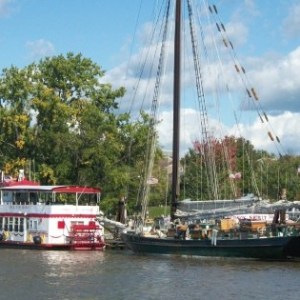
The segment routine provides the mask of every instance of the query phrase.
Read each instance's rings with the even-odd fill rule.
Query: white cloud
[[[283,30],[287,37],[292,38],[300,37],[299,29],[300,27],[300,3],[296,3],[292,5],[291,5],[289,9],[289,12],[287,16],[283,22]]]
[[[29,56],[30,60],[36,60],[44,57],[53,55],[56,52],[52,43],[48,41],[43,39],[38,39],[40,40],[32,41],[28,41],[26,45],[29,51]]]
[[[300,111],[300,103],[299,99],[300,91],[300,78],[299,74],[300,66],[300,47],[299,47],[290,53],[285,57],[276,57],[275,59],[271,56],[258,59],[252,62],[256,64],[250,67],[249,77],[258,92],[262,106],[269,111],[277,111],[281,112],[289,110],[292,111]]]
[[[248,38],[248,28],[241,22],[235,21],[237,22],[231,22],[227,24],[226,25],[226,31],[229,38],[235,47],[237,47],[246,43]]]
[[[250,125],[240,124],[240,131],[241,135],[250,141],[254,145],[256,149],[262,149],[272,153],[278,154],[276,148],[283,154],[295,154],[300,155],[300,133],[297,129],[300,123],[300,113],[285,112],[281,114],[276,116],[268,116],[269,122],[264,125],[258,118],[256,121]],[[278,136],[280,143],[274,142],[269,138],[268,134],[269,130],[271,132],[273,137]],[[230,132],[234,132],[234,128],[230,128]]]
[[[277,135],[280,139],[286,153],[300,154],[300,135],[296,129],[300,121],[300,78],[299,74],[300,66],[300,46],[284,56],[273,53],[267,53],[262,57],[247,57],[242,64],[246,70],[248,88],[254,87],[259,97],[256,107],[268,113],[273,135]],[[142,104],[151,103],[155,78],[156,67],[150,72],[154,59],[158,57],[156,45],[154,42],[151,46],[144,46],[130,59],[129,63],[120,65],[106,74],[104,80],[113,83],[115,87],[126,86],[128,93],[122,101],[123,109],[131,108],[131,113],[140,109]],[[165,71],[163,82],[168,83],[166,87],[162,87],[160,95],[161,107],[159,130],[160,142],[165,151],[170,151],[172,146],[172,114],[167,107],[172,105],[172,84],[173,80],[172,69],[172,61],[168,61],[168,67]],[[245,87],[236,75],[233,61],[229,61],[227,52],[227,59],[223,65],[223,72],[214,72],[217,68],[216,60],[210,59],[210,67],[203,67],[205,61],[201,58],[203,80],[206,90],[213,91],[213,86],[223,75],[231,93],[235,93],[238,89],[245,96]],[[263,128],[259,117],[254,121],[238,125],[240,129],[239,134],[247,139],[257,148],[276,153],[275,145],[268,137],[269,128]],[[201,129],[195,124],[199,124],[198,115],[194,109],[182,107],[184,114],[182,121],[182,130],[181,152],[184,153],[187,149],[192,147],[192,143],[200,137]],[[244,24],[241,19],[236,17],[235,22],[231,21],[226,24],[226,32],[235,46],[246,42],[248,37],[248,29]],[[220,124],[210,116],[210,133],[215,134],[221,127],[224,134],[236,134],[236,127],[229,128],[230,124]],[[191,68],[188,73],[183,70],[182,79],[186,85],[194,85],[193,72]],[[260,16],[253,0],[248,0],[243,3],[251,10],[249,14],[253,16]],[[140,74],[140,67],[147,52],[150,58],[144,66],[144,73]],[[151,30],[147,24],[143,36],[145,41]],[[168,42],[169,55],[171,60],[173,48]],[[214,47],[212,41],[206,40],[208,48]],[[131,100],[138,102],[138,106],[132,107]],[[295,6],[294,16],[298,14],[298,6]],[[184,61],[185,67],[193,63]],[[298,28],[296,22],[300,17],[292,22]],[[223,47],[220,53],[222,56],[225,52]],[[148,91],[146,99],[145,91]],[[249,105],[245,108],[250,109]]]
[[[259,149],[267,151],[276,155],[281,154],[293,154],[300,155],[300,131],[296,130],[300,123],[300,113],[284,112],[283,114],[275,116],[269,116],[269,123],[262,123],[258,117],[252,124],[238,124],[239,129],[237,132],[237,126],[229,127],[212,119],[209,120],[210,126],[209,134],[213,134],[214,138],[221,138],[226,135],[230,136],[243,137],[248,140],[254,145],[255,149]],[[200,140],[201,130],[199,126],[198,114],[195,110],[189,109],[182,109],[181,130],[181,141],[180,143],[181,155],[187,152],[188,149],[193,147],[193,141]],[[172,128],[173,124],[172,117],[172,112],[165,112],[167,111],[161,113],[161,122],[158,127],[160,143],[164,150],[168,152],[172,150]],[[269,130],[274,138],[278,137],[280,142],[280,143],[271,140],[268,134]],[[221,129],[221,132],[217,137],[216,132]]]
[[[200,128],[194,124],[198,124],[197,117],[197,112],[191,109],[182,109],[181,125],[181,131],[180,150],[182,155],[188,150],[186,149],[192,148],[192,143],[197,140],[199,140]],[[160,114],[160,118],[161,122],[158,127],[160,145],[162,146],[164,151],[171,152],[172,148],[173,130],[173,113],[170,111],[165,111]]]
[[[200,117],[199,112],[193,109],[189,108],[181,108],[181,126],[180,149],[181,155],[185,154],[189,148],[193,148],[193,142],[201,140],[201,136]],[[158,127],[159,136],[160,144],[164,150],[168,152],[172,150],[173,129],[173,113],[170,111],[163,111],[160,115],[160,120],[161,122]],[[220,124],[217,120],[209,119],[208,137],[221,138],[228,134],[229,130],[224,124]]]
[[[259,13],[254,0],[245,0],[245,4],[247,12],[251,13],[253,15],[258,15]]]
[[[266,112],[276,112],[276,116],[269,115],[269,122],[272,128],[272,134],[278,136],[284,149],[279,149],[282,154],[300,154],[300,131],[295,130],[300,122],[300,107],[297,95],[300,95],[300,78],[297,74],[300,67],[300,47],[284,57],[279,58],[273,56],[263,59],[258,58],[253,61],[247,76],[252,79],[253,85],[258,93],[260,98],[259,102]],[[258,149],[262,149],[272,153],[278,154],[275,145],[268,137],[268,128],[263,128],[259,118],[253,124],[240,124],[240,130],[239,135],[247,139]],[[192,147],[192,143],[196,140],[200,138],[201,130],[199,126],[198,113],[192,109],[182,108],[183,113],[182,126],[181,154],[185,153],[187,149]],[[172,114],[169,110],[163,109],[160,114],[161,123],[158,129],[159,131],[160,143],[165,151],[170,151],[172,147]],[[147,89],[148,79],[143,77],[140,82],[140,89],[135,91],[136,78],[128,76],[126,80],[130,87],[135,93],[140,105],[144,98],[144,91]],[[228,128],[228,124],[219,124],[218,121],[210,119],[210,130],[212,134],[216,134],[221,127],[223,130],[223,136],[226,134],[236,134],[236,128]],[[121,69],[116,68],[111,74],[110,82],[115,82],[114,78],[121,78],[124,73],[124,65]],[[237,84],[237,82],[229,71],[229,68],[225,68],[225,76],[229,78],[229,85],[241,88],[241,84]],[[166,90],[161,94],[165,102],[171,103],[172,99],[171,90]],[[208,89],[212,91],[212,83],[218,79],[216,74],[215,77],[210,77]],[[152,101],[151,97],[147,101]],[[152,90],[148,87],[149,92]]]
[[[0,0],[0,18],[9,16],[13,11],[13,9],[12,5],[14,1],[12,0]]]

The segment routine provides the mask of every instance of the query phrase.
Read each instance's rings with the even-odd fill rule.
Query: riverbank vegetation
[[[3,70],[0,80],[0,169],[16,177],[19,169],[24,169],[28,178],[38,181],[42,184],[69,184],[102,187],[102,209],[108,214],[114,214],[120,197],[126,196],[129,210],[133,212],[137,207],[137,194],[139,183],[143,176],[144,152],[147,141],[148,129],[151,123],[150,117],[144,112],[138,120],[133,120],[129,113],[119,111],[119,103],[126,92],[124,86],[114,89],[111,84],[101,83],[101,79],[105,73],[100,66],[79,54],[68,53],[64,56],[49,57],[20,69],[13,66]],[[300,179],[298,175],[299,157],[288,155],[276,157],[272,154],[256,149],[246,140],[227,137],[222,141],[215,141],[216,170],[222,171],[218,173],[219,191],[221,199],[239,196],[249,192],[259,193],[261,197],[277,200],[285,189],[287,199],[293,200],[300,199],[299,190]],[[210,198],[211,194],[207,185],[205,164],[198,144],[193,144],[181,162],[183,168],[182,179],[183,192],[181,197],[200,200]],[[168,188],[170,179],[169,158],[163,155],[161,148],[157,145],[153,176],[158,181],[150,188],[154,191],[150,198],[150,204],[157,207],[166,205],[169,200]],[[230,145],[230,167],[232,174],[227,172],[221,154],[221,146],[226,143]],[[230,187],[233,181],[238,188],[235,196]],[[247,147],[247,157],[255,164],[250,166],[249,161],[243,159]],[[254,178],[257,183],[256,190],[252,189]],[[256,175],[250,175],[253,167]]]

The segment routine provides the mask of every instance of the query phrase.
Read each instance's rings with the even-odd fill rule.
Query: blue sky
[[[84,56],[92,58],[96,62],[103,66],[106,70],[114,66],[118,61],[118,55],[123,46],[133,33],[139,7],[139,0],[87,0],[41,0],[0,0],[0,23],[1,21],[0,42],[1,49],[0,56],[0,63],[1,69],[12,64],[21,67],[26,65],[46,55],[56,55],[70,51],[76,53],[81,52]]]
[[[0,0],[0,69],[13,65],[21,68],[46,56],[64,54],[68,52],[81,53],[101,66],[106,72],[105,80],[116,86],[125,86],[129,92],[135,89],[139,67],[138,59],[143,51],[148,47],[147,40],[154,16],[163,0]],[[272,128],[279,137],[287,153],[300,154],[300,131],[298,127],[300,120],[300,14],[300,0],[217,0],[209,2],[217,6],[218,14],[226,28],[229,37],[240,60],[245,67],[253,85],[259,93],[263,110],[268,113]],[[258,147],[269,150],[271,145],[258,128],[258,120],[253,116],[246,122],[240,124],[243,134]],[[160,127],[161,141],[166,150],[170,149],[171,137],[170,133],[171,113],[166,109],[170,96],[170,89],[165,89],[162,94],[163,101],[161,119],[165,121]],[[197,133],[194,123],[195,113],[190,105],[185,111],[188,115],[184,128],[187,136],[183,144],[184,149],[189,147],[194,139],[197,139]],[[232,125],[224,120],[225,127],[229,133],[233,131]],[[192,2],[206,2],[203,0],[192,0]]]

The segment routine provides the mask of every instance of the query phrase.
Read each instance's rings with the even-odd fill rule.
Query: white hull
[[[97,249],[101,250],[105,248],[104,235],[104,229],[96,219],[99,214],[99,206],[97,202],[80,204],[77,198],[73,205],[61,203],[56,199],[57,195],[54,191],[58,187],[32,186],[15,187],[3,187],[0,189],[1,193],[0,218],[0,246],[28,248],[53,249]],[[74,187],[67,187],[63,192],[59,186],[61,194],[68,192],[67,200],[73,195],[77,196],[77,192],[73,194],[68,189],[76,190]],[[43,201],[39,202],[46,194],[52,201]],[[29,199],[33,198],[39,201],[30,202],[26,197]],[[94,190],[90,189],[90,194],[93,195]],[[14,201],[21,199],[22,202]],[[76,187],[77,191],[80,187]]]

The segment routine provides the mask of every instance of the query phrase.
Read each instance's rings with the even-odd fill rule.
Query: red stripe
[[[94,214],[40,214],[36,213],[26,214],[26,215],[23,213],[0,213],[0,217],[28,217],[35,218],[33,217],[40,218],[96,218],[96,215]]]
[[[97,243],[93,243],[85,245],[67,244],[41,244],[37,245],[31,242],[30,243],[13,241],[0,241],[0,248],[3,247],[11,248],[9,247],[17,248],[34,249],[61,250],[104,250],[105,248],[105,243],[101,242]]]

